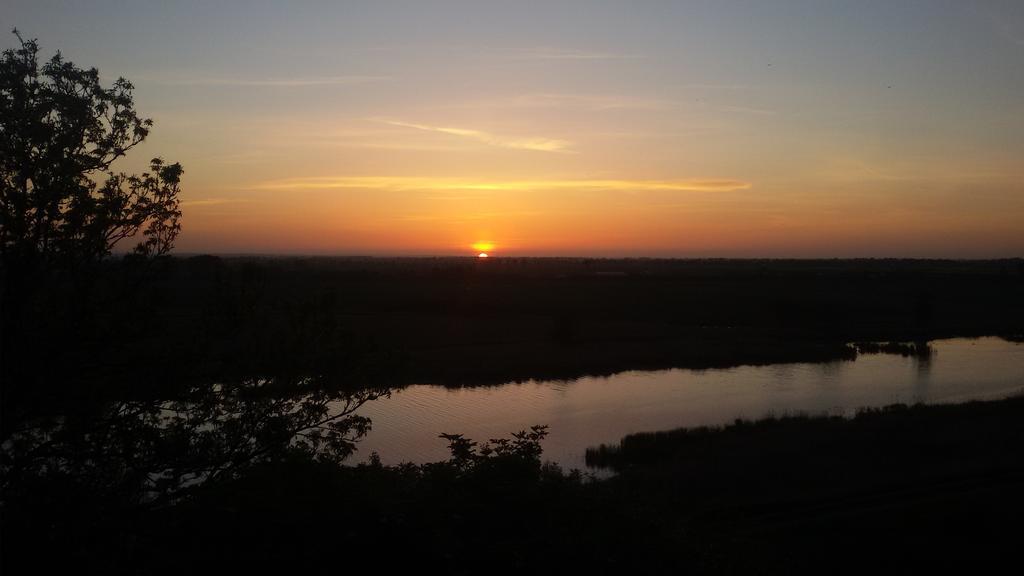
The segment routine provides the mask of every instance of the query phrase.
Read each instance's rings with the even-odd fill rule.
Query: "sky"
[[[624,256],[681,257],[1024,257],[1024,2],[943,0],[775,1],[542,1],[192,2],[3,0],[0,25],[39,40],[45,57],[58,50],[79,66],[96,67],[108,82],[121,75],[134,83],[136,110],[155,121],[151,136],[117,168],[139,172],[153,156],[183,163],[182,226],[177,252],[404,255],[447,254]],[[14,47],[12,34],[0,46]]]

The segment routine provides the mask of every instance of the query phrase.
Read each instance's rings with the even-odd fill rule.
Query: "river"
[[[587,447],[617,442],[629,433],[728,423],[738,418],[750,419],[791,414],[852,414],[859,408],[904,403],[945,403],[1006,397],[1024,391],[1024,345],[997,338],[961,339],[933,340],[933,353],[928,359],[888,354],[861,354],[855,360],[823,363],[797,363],[701,370],[681,369],[624,372],[606,377],[585,377],[567,381],[530,381],[493,386],[455,389],[425,385],[412,385],[364,406],[359,413],[372,419],[372,430],[358,446],[362,459],[375,450],[385,464],[446,460],[446,444],[437,434],[460,433],[479,442],[538,424],[549,425],[549,435],[544,442],[544,458],[567,468],[585,469],[584,455]]]

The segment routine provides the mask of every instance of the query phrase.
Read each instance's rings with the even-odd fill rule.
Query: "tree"
[[[332,378],[319,375],[306,377],[236,377],[213,383],[202,379],[181,382],[172,390],[137,391],[134,396],[74,408],[56,415],[24,422],[0,446],[0,504],[15,497],[31,498],[38,486],[63,485],[63,490],[79,498],[107,500],[153,507],[172,503],[203,487],[234,480],[255,466],[294,460],[338,464],[356,451],[356,444],[370,429],[371,421],[355,411],[367,402],[391,394],[387,387],[347,388]]]
[[[153,121],[137,116],[132,98],[133,84],[120,77],[109,87],[102,86],[97,68],[81,69],[57,54],[40,66],[38,41],[25,39],[14,29],[21,47],[4,50],[0,59],[0,256],[7,274],[48,264],[78,264],[96,261],[110,254],[119,241],[142,235],[134,251],[141,255],[161,255],[169,252],[180,229],[179,188],[182,166],[152,159],[150,172],[134,175],[115,172],[111,165],[148,136]]]
[[[123,240],[138,238],[134,253],[143,257],[167,254],[180,229],[179,186],[183,167],[153,158],[150,171],[135,176],[115,171],[114,163],[147,138],[153,121],[141,117],[135,112],[131,83],[120,77],[109,87],[102,85],[96,68],[83,69],[64,59],[60,53],[40,64],[38,41],[25,39],[14,29],[19,46],[0,52],[0,438],[4,438],[17,423],[20,407],[43,403],[30,398],[38,392],[42,369],[51,366],[72,368],[67,355],[86,352],[83,342],[97,339],[94,318],[99,311],[124,307],[122,295],[106,290],[107,302],[100,302],[93,292],[94,269]]]
[[[21,46],[0,54],[0,342],[0,507],[6,491],[60,478],[68,486],[78,482],[95,492],[167,502],[200,485],[231,479],[252,465],[288,458],[340,461],[355,451],[355,442],[369,430],[369,420],[353,413],[363,403],[388,393],[387,387],[349,389],[323,374],[287,377],[252,376],[217,379],[183,379],[170,385],[137,385],[161,369],[150,359],[133,354],[127,361],[140,371],[120,378],[116,350],[124,350],[124,339],[147,338],[155,349],[167,344],[159,317],[160,300],[128,274],[129,281],[118,283],[119,275],[92,265],[108,257],[119,242],[138,236],[135,254],[147,257],[167,254],[180,229],[179,188],[182,166],[152,159],[150,172],[134,176],[114,171],[113,164],[148,136],[153,121],[139,117],[134,108],[131,83],[121,77],[105,88],[96,69],[78,68],[59,54],[40,65],[38,43],[13,31]],[[141,292],[145,314],[132,314],[125,291]],[[105,370],[106,357],[114,359],[114,369]]]

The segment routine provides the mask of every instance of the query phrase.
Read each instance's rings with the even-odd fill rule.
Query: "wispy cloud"
[[[742,114],[764,116],[770,116],[778,114],[775,110],[742,106],[719,104],[710,103],[703,106],[706,108],[713,111],[735,114]]]
[[[596,191],[601,190],[631,192],[671,191],[710,192],[744,190],[753,187],[750,182],[731,179],[689,179],[667,180],[599,179],[523,180],[492,180],[457,178],[358,176],[350,177],[340,176],[336,177],[313,177],[278,180],[262,184],[257,188],[269,190],[338,189],[367,189],[401,191],[475,191],[484,192],[507,191]]]
[[[447,109],[557,109],[595,111],[596,112],[618,110],[651,111],[677,110],[694,108],[728,114],[757,115],[774,115],[778,112],[770,109],[721,103],[723,99],[705,97],[697,98],[667,99],[615,94],[559,93],[526,93],[522,94],[450,103],[440,108]]]
[[[927,159],[910,159],[882,161],[869,161],[858,157],[832,158],[823,164],[816,173],[817,177],[826,182],[855,183],[867,183],[871,182],[934,185],[944,182],[951,185],[979,184],[985,182],[1002,184],[1019,182],[1019,178],[1015,170],[993,166],[988,168],[974,165],[968,159],[961,163],[948,163],[939,166]]]
[[[395,216],[392,220],[410,222],[421,222],[442,221],[452,223],[470,222],[497,218],[518,217],[531,217],[545,215],[550,215],[551,211],[544,211],[534,210],[530,211],[522,210],[514,210],[510,211],[496,211],[478,212],[463,214],[456,216],[449,214],[416,214]]]
[[[1024,34],[1020,30],[1005,22],[998,22],[996,25],[998,33],[1002,38],[1008,42],[1017,46],[1024,46]]]
[[[178,86],[216,86],[239,87],[280,87],[284,88],[295,87],[340,86],[354,85],[381,82],[393,80],[388,76],[350,75],[336,76],[277,78],[204,77],[190,78],[176,78],[156,77],[148,80],[153,83]]]
[[[206,198],[202,199],[198,199],[180,202],[182,207],[203,206],[214,206],[248,202],[248,199],[236,198]]]
[[[640,55],[614,53],[610,52],[560,48],[556,47],[531,47],[527,48],[517,48],[496,50],[492,51],[509,59],[518,60],[610,60],[635,59],[640,58]]]
[[[482,47],[478,45],[449,44],[430,47],[434,50],[447,54],[463,56],[468,55],[478,58],[513,60],[552,60],[556,61],[617,60],[642,59],[644,55],[632,53],[620,53],[601,50],[593,50],[552,46],[512,47]],[[363,48],[358,51],[372,53],[398,53],[423,52],[424,46],[412,44],[392,44]]]
[[[625,109],[637,109],[654,110],[671,108],[674,104],[668,101],[650,98],[611,94],[549,93],[531,93],[453,105],[456,108],[522,108],[526,109],[541,108],[559,108],[582,109],[595,111]]]
[[[567,152],[571,142],[563,140],[538,137],[525,138],[500,136],[479,130],[451,127],[435,126],[423,124],[384,119],[373,119],[376,121],[393,126],[446,134],[472,139],[488,145],[506,148],[550,152]]]

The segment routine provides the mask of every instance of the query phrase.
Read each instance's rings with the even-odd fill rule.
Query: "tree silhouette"
[[[200,487],[232,480],[254,466],[288,459],[339,462],[355,451],[355,444],[369,429],[369,420],[354,413],[362,404],[388,393],[387,386],[346,386],[325,367],[307,366],[303,375],[254,374],[172,378],[153,378],[174,368],[160,352],[185,336],[160,319],[165,301],[157,294],[162,275],[135,275],[135,265],[99,266],[121,241],[137,238],[134,254],[143,258],[168,254],[180,229],[179,188],[182,166],[152,159],[150,171],[136,176],[115,171],[113,164],[148,136],[153,121],[140,117],[134,109],[131,83],[121,77],[105,88],[95,68],[79,68],[58,54],[41,65],[37,40],[26,40],[15,30],[20,46],[3,51],[0,61],[0,482],[0,504],[39,488],[61,484],[63,493],[121,503],[171,503]],[[154,351],[149,357],[126,341],[146,341]],[[273,330],[267,338],[286,338]]]
[[[206,381],[183,382],[173,390],[98,403],[55,416],[25,422],[7,438],[0,452],[0,492],[8,498],[29,494],[39,486],[59,485],[78,498],[101,498],[122,503],[150,507],[170,504],[201,488],[235,479],[258,464],[300,460],[339,463],[356,451],[356,443],[370,430],[370,420],[355,413],[363,404],[391,393],[387,387],[348,388],[326,376],[306,377],[240,377],[214,383]]]
[[[79,264],[106,257],[120,241],[142,234],[134,252],[144,255],[167,254],[179,230],[179,183],[182,171],[180,164],[167,164],[158,158],[151,160],[151,172],[133,176],[113,171],[112,164],[147,137],[153,121],[139,117],[134,108],[131,83],[120,77],[109,87],[103,87],[96,68],[83,69],[64,59],[59,52],[41,65],[37,40],[26,40],[14,29],[21,47],[4,50],[0,59],[0,252],[7,275],[46,264]]]
[[[22,407],[43,403],[38,397],[40,367],[70,365],[67,354],[81,348],[82,341],[98,340],[95,319],[100,311],[124,307],[125,295],[95,289],[95,268],[121,241],[136,238],[135,255],[142,257],[166,255],[180,230],[179,185],[183,167],[155,158],[150,163],[151,171],[133,176],[115,170],[114,163],[147,138],[153,121],[140,117],[134,108],[132,83],[122,78],[105,87],[96,68],[81,69],[58,54],[41,64],[38,42],[13,31],[19,45],[0,53],[0,439],[14,430]],[[52,347],[53,341],[76,342],[73,346]],[[141,293],[141,284],[131,289]]]

